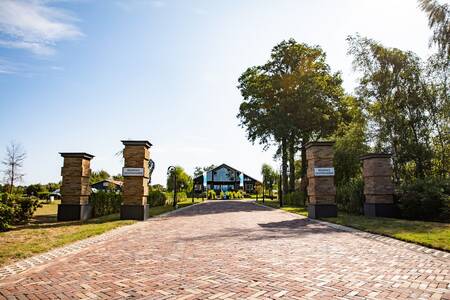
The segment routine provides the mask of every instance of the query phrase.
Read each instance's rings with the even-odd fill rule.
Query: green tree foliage
[[[112,179],[115,180],[122,181],[124,180],[124,176],[122,174],[118,173],[118,174],[112,176]]]
[[[246,129],[248,139],[253,143],[257,141],[267,149],[271,145],[275,144],[279,147],[278,151],[282,159],[283,194],[289,190],[287,177],[288,161],[290,161],[291,185],[292,189],[295,170],[294,154],[299,147],[304,157],[304,145],[309,141],[326,137],[333,133],[337,125],[339,100],[343,94],[342,81],[339,73],[331,73],[329,65],[325,61],[325,53],[320,47],[297,43],[294,39],[280,43],[273,48],[270,59],[265,65],[248,68],[239,79],[239,86],[243,99],[238,116],[241,122],[241,126]],[[306,168],[302,174],[306,175]]]
[[[347,96],[342,98],[341,105],[341,115],[340,122],[333,138],[335,140],[334,151],[335,180],[337,185],[348,182],[352,179],[357,177],[361,174],[360,161],[360,156],[369,152],[369,148],[366,134],[367,132],[367,121],[364,112],[364,102],[352,96]]]
[[[349,52],[354,58],[354,66],[361,74],[360,83],[357,89],[358,96],[368,101],[368,111],[371,124],[371,136],[376,151],[393,152],[394,174],[397,182],[403,179],[423,178],[431,173],[433,160],[436,152],[433,143],[433,138],[440,134],[433,127],[442,122],[438,120],[443,103],[437,104],[430,97],[432,90],[425,74],[424,65],[416,55],[410,52],[406,52],[393,48],[386,48],[372,40],[358,36],[348,38],[350,47]]]
[[[192,190],[193,182],[192,177],[188,175],[182,167],[176,165],[175,170],[175,171],[170,173],[167,179],[167,189],[169,192],[173,192],[174,188],[174,176],[176,173],[177,188],[177,192],[183,191],[185,192],[190,191]]]
[[[433,31],[431,42],[437,45],[441,56],[449,58],[450,56],[450,9],[449,4],[441,4],[435,0],[419,0],[419,4],[422,9],[428,16],[429,26]]]
[[[91,174],[90,179],[90,183],[93,184],[110,178],[110,174],[106,171],[104,170],[101,170],[97,171],[93,171]]]
[[[261,174],[263,178],[263,182],[266,192],[269,191],[269,196],[272,197],[273,195],[273,190],[278,178],[278,174],[271,166],[267,164],[263,164],[261,170]]]

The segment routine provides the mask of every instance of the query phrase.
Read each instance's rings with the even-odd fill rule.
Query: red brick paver
[[[172,215],[131,226],[122,233],[89,245],[78,253],[68,254],[19,274],[10,276],[0,281],[0,299],[69,299],[73,298],[112,299],[134,298],[157,299],[381,299],[450,299],[450,259],[439,257],[342,231],[294,215],[244,202],[218,201],[194,206]]]

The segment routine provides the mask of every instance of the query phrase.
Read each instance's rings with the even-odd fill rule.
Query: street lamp
[[[173,194],[174,192],[173,199],[173,208],[176,209],[177,207],[177,201],[176,194],[177,192],[176,187],[177,183],[176,174],[176,168],[174,166],[170,166],[168,169],[167,174],[169,177],[172,172],[173,174]]]
[[[283,206],[283,202],[282,197],[283,199],[283,193],[282,188],[283,190],[283,166],[281,162],[280,168],[279,185],[279,206],[281,207]]]
[[[262,202],[264,205],[265,201],[265,177],[263,173],[263,195]]]

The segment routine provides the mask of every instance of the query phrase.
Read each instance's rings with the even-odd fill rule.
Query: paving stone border
[[[405,241],[382,235],[363,231],[353,228],[320,220],[308,218],[311,222],[313,222],[325,225],[334,229],[351,233],[360,237],[369,239],[395,246],[399,246],[407,249],[426,254],[432,255],[433,257],[448,260],[450,259],[450,252],[448,252],[427,247],[410,242]],[[296,216],[300,218],[306,218],[307,217],[268,206],[263,205],[264,206],[274,210],[278,211]],[[254,205],[262,205],[253,201]]]
[[[52,261],[53,259],[67,255],[77,253],[82,251],[93,244],[104,242],[124,233],[135,230],[146,225],[146,222],[151,222],[158,219],[172,215],[190,207],[202,204],[205,202],[201,202],[161,214],[151,218],[146,221],[120,227],[106,232],[102,234],[91,237],[51,250],[47,252],[30,257],[0,268],[0,281],[10,276],[24,272],[32,268]]]

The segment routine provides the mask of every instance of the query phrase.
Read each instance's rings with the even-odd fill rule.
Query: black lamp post
[[[177,191],[176,187],[177,185],[176,172],[176,168],[174,166],[170,166],[168,169],[167,174],[169,177],[172,172],[173,174],[173,193],[174,191],[173,200],[173,206],[175,210],[177,207],[177,200],[176,195]]]
[[[279,186],[279,206],[282,207],[283,205],[283,199],[282,201],[283,195],[282,187],[283,185],[282,181],[283,179],[283,171],[282,164],[280,165],[280,169]]]
[[[264,205],[265,201],[265,177],[263,174],[263,195],[262,202]]]

